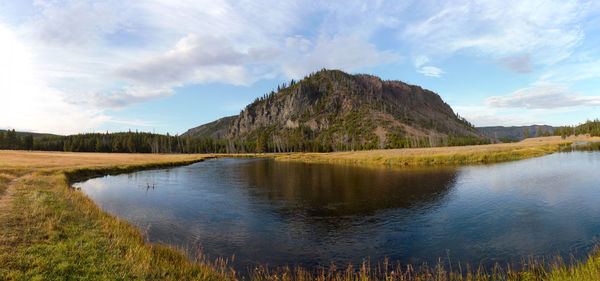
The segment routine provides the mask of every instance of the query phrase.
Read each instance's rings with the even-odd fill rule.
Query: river
[[[176,168],[145,171],[91,179],[75,184],[104,210],[131,223],[145,233],[151,242],[173,245],[187,250],[191,256],[200,251],[210,259],[218,257],[234,258],[232,265],[240,271],[259,265],[298,265],[309,268],[320,266],[357,264],[367,259],[376,264],[384,259],[417,265],[426,263],[435,265],[439,258],[457,263],[490,267],[496,263],[517,265],[526,258],[584,257],[592,250],[600,232],[600,151],[575,151],[519,161],[487,165],[437,168],[369,168],[338,165],[283,162],[266,159],[216,159]]]

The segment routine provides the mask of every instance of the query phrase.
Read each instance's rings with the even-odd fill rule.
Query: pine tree
[[[267,152],[268,148],[268,145],[267,134],[266,130],[263,130],[260,134],[257,140],[256,145],[256,152],[261,153]]]
[[[115,138],[113,139],[112,148],[112,152],[121,152],[121,145],[120,141]]]
[[[561,135],[561,128],[555,128],[553,134],[555,136]]]
[[[9,147],[7,147],[6,134],[8,133],[4,132],[1,132],[0,130],[0,149],[5,149]]]
[[[23,138],[23,148],[26,150],[32,150],[33,148],[33,137],[32,135],[28,135]]]

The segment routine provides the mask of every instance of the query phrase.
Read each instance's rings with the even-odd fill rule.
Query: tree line
[[[44,135],[36,136],[29,134],[21,136],[14,130],[9,130],[4,132],[0,132],[0,149],[29,150],[54,151],[79,152],[101,152],[124,153],[226,153],[226,141],[216,141],[209,138],[193,138],[182,136],[173,136],[168,134],[164,135],[151,133],[139,132],[101,133],[89,133],[65,136],[53,135]]]
[[[263,129],[254,136],[243,140],[238,138],[232,139],[215,140],[205,137],[192,138],[188,136],[166,135],[142,132],[96,133],[89,133],[65,136],[53,135],[37,135],[17,132],[14,130],[0,131],[0,149],[53,151],[84,152],[135,153],[227,153],[282,152],[322,152],[375,149],[380,148],[401,148],[489,144],[490,140],[471,137],[432,137],[404,136],[389,134],[387,142],[383,146],[374,134],[365,142],[359,142],[352,139],[337,140],[326,134],[316,137],[309,128],[302,126],[280,135],[275,135],[272,129]],[[596,119],[577,126],[566,126],[554,129],[552,135],[560,135],[564,138],[571,135],[579,135],[588,134],[592,136],[600,136],[600,121]],[[550,135],[549,130],[540,135]]]
[[[421,137],[391,137],[385,145],[381,146],[374,134],[370,141],[362,143],[355,139],[341,140],[335,140],[326,136],[315,137],[313,132],[307,127],[302,126],[280,135],[275,135],[272,129],[266,128],[258,132],[256,136],[244,139],[237,138],[228,140],[215,140],[205,137],[197,137],[165,135],[141,132],[97,133],[89,133],[65,136],[53,135],[35,135],[19,133],[14,130],[0,132],[0,149],[78,152],[133,153],[238,153],[291,152],[323,152],[376,149],[381,148],[399,148],[485,144],[490,141],[469,137],[447,137],[443,138]]]
[[[33,135],[29,134],[24,136],[21,136],[14,130],[0,131],[0,149],[23,150],[30,150],[34,149],[33,146]]]
[[[549,129],[545,131],[540,127],[537,128],[537,137],[546,136],[560,136],[564,139],[568,136],[574,135],[576,136],[581,135],[600,136],[600,120],[596,118],[592,121],[593,120],[588,120],[584,123],[576,126],[564,126],[555,128],[551,133]],[[525,130],[525,138],[531,137],[528,127]]]

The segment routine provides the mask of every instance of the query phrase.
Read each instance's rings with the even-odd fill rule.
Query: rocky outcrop
[[[248,105],[238,116],[228,117],[229,127],[224,135],[223,119],[192,129],[190,134],[212,137],[222,136],[231,140],[258,141],[259,136],[267,134],[268,141],[275,142],[307,141],[323,143],[329,147],[346,147],[350,144],[362,147],[376,148],[405,146],[410,138],[414,142],[434,145],[449,138],[462,137],[481,139],[487,138],[464,119],[457,116],[450,107],[436,93],[398,81],[384,81],[375,76],[362,74],[352,75],[336,70],[324,70],[312,74],[297,82],[292,81],[289,85],[284,85],[276,92],[272,92]]]

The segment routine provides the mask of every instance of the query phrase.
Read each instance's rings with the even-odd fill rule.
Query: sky
[[[61,134],[134,130],[160,133],[181,134],[190,128],[227,116],[237,114],[250,102],[291,79],[297,80],[323,68],[376,75],[385,80],[398,80],[434,91],[458,113],[477,126],[549,124],[555,126],[576,124],[600,117],[600,1],[523,1],[294,1],[158,0],[138,1],[108,0],[90,1],[0,0],[0,128]]]

